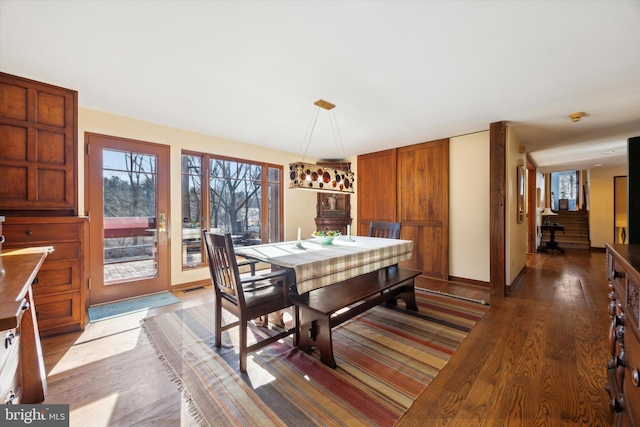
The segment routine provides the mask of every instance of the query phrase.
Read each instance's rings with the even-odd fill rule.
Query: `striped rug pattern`
[[[447,362],[471,329],[488,310],[488,306],[416,289],[416,297],[420,309],[417,313],[398,308],[376,307],[333,329],[334,354],[338,367],[334,370],[320,363],[318,353],[306,354],[292,347],[290,339],[275,343],[249,356],[247,375],[238,371],[237,327],[225,332],[222,350],[214,347],[212,307],[203,305],[143,319],[143,327],[173,379],[182,389],[192,414],[201,425],[230,426],[359,426],[393,426]],[[222,320],[228,322],[235,318],[225,311]]]

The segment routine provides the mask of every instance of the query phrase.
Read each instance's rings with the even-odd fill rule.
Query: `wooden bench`
[[[336,363],[333,354],[331,329],[375,306],[384,302],[391,305],[395,305],[398,299],[404,299],[407,309],[418,311],[414,290],[414,278],[420,275],[421,271],[400,268],[393,266],[353,278],[328,286],[316,289],[301,295],[292,296],[293,303],[299,308],[299,329],[297,346],[309,354],[313,345],[319,350],[322,362],[335,369]]]

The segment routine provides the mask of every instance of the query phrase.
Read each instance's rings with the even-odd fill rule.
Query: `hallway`
[[[444,370],[440,373],[404,416],[398,425],[497,426],[509,425],[522,426],[611,426],[614,420],[607,402],[609,396],[605,390],[609,320],[608,312],[609,292],[605,274],[605,251],[568,249],[566,253],[530,254],[525,275],[506,297],[489,299],[492,308],[463,343]],[[476,290],[474,297],[481,298],[482,293]]]

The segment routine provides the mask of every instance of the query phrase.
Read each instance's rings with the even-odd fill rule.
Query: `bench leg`
[[[415,296],[415,289],[413,279],[410,284],[403,285],[403,293],[398,294],[397,298],[404,300],[406,305],[406,309],[414,311],[419,311],[416,301]]]
[[[329,316],[318,315],[310,310],[300,307],[300,320],[298,338],[298,348],[307,353],[311,352],[313,345],[319,350],[321,362],[332,368],[336,368],[337,365],[333,356],[331,329]]]

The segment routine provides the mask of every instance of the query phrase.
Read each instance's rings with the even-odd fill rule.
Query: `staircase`
[[[559,215],[551,216],[551,222],[564,225],[564,232],[556,232],[554,237],[560,247],[564,249],[590,249],[589,229],[587,213],[584,211],[576,211],[561,210],[553,211]],[[543,230],[540,245],[543,246],[549,241],[549,232]]]

